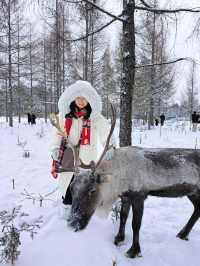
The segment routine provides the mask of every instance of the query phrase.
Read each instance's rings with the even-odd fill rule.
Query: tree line
[[[147,2],[142,0],[122,0],[122,12],[117,16],[107,11],[101,0],[46,0],[32,1],[28,5],[22,0],[2,0],[0,6],[0,116],[6,116],[10,126],[13,126],[13,116],[17,115],[20,123],[22,115],[28,112],[36,112],[44,117],[46,122],[49,113],[57,111],[57,102],[60,95],[68,85],[79,79],[88,80],[98,91],[102,96],[104,107],[104,115],[109,116],[109,99],[115,102],[120,118],[120,145],[131,145],[132,117],[140,118],[148,122],[149,129],[153,125],[155,117],[166,111],[170,100],[175,91],[174,81],[176,74],[175,62],[182,60],[187,60],[186,58],[174,59],[170,55],[167,42],[169,37],[168,16],[182,12],[194,12],[198,14],[199,9],[159,9],[159,0],[151,0]],[[182,104],[189,114],[196,106],[194,76],[195,69],[192,63],[192,73],[188,79],[189,88],[188,95]],[[119,31],[119,40],[115,47],[111,47],[104,29],[117,20],[121,23]],[[26,19],[27,5],[30,9],[41,10],[39,35],[32,22]]]

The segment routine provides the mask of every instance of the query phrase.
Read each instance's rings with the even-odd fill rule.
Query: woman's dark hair
[[[74,100],[72,103],[71,101],[70,107],[70,111],[69,113],[65,115],[65,118],[69,117],[76,118],[75,114],[74,113],[81,110],[76,104]],[[89,118],[92,111],[92,109],[89,103],[82,109],[85,109],[87,113],[85,117],[83,118],[87,119]]]

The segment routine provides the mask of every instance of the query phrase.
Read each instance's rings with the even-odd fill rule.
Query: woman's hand
[[[53,160],[52,164],[51,173],[54,178],[57,179],[58,175],[58,171],[59,171],[60,164],[57,160]]]

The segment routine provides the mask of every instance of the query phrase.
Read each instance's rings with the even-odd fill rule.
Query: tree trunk
[[[6,94],[5,105],[6,118],[6,122],[8,122],[8,81],[6,76],[5,83]]]
[[[17,55],[18,61],[17,70],[18,74],[17,79],[17,85],[18,83],[17,87],[18,101],[18,122],[21,123],[21,104],[20,91],[19,93],[20,89],[20,24],[19,26],[20,20],[18,15],[18,40]]]
[[[30,107],[32,113],[33,109],[32,111],[33,108],[33,73],[32,58],[32,34],[31,23],[30,26],[30,42],[29,53],[30,69]]]
[[[154,99],[153,99],[155,84],[155,68],[153,65],[151,68],[151,76],[150,99],[149,115],[148,128],[149,130],[150,128],[150,127],[154,125]],[[154,64],[155,62],[155,26],[156,16],[154,12],[153,17],[153,22],[152,39],[152,48],[151,63]]]
[[[13,102],[12,85],[12,60],[11,43],[11,1],[9,0],[8,3],[8,63],[9,61],[8,68],[8,77],[9,95],[9,126],[12,127],[13,127]]]
[[[85,46],[85,53],[84,68],[84,80],[88,80],[88,55],[89,39],[88,35],[89,31],[89,10],[88,3],[85,4],[86,12],[86,31]]]
[[[194,63],[193,61],[192,67],[192,71],[191,86],[191,96],[190,111],[190,117],[191,117],[193,112],[194,106]]]
[[[61,3],[57,0],[56,1],[56,93],[57,103],[61,93],[61,74],[62,76],[61,69],[61,55],[62,57],[61,48],[61,31],[62,25],[61,21],[62,11],[62,7]]]
[[[65,89],[65,9],[63,5],[63,11],[62,24],[63,22],[62,29],[62,39],[63,37],[62,43],[63,45],[62,50],[63,62],[62,67],[63,65],[63,70],[62,72],[63,76],[63,80],[62,84],[63,82],[62,86],[63,84],[62,89],[63,87],[62,91],[66,90]]]
[[[90,41],[91,57],[90,63],[91,65],[90,75],[90,79],[92,86],[94,83],[94,35],[91,35]],[[95,8],[91,7],[90,18],[91,28],[91,32],[95,31],[94,30],[94,9]]]
[[[132,125],[132,103],[134,87],[135,71],[135,29],[134,20],[135,4],[135,0],[130,1],[127,4],[127,0],[124,0],[123,3],[124,13],[124,17],[126,17],[127,21],[123,23],[123,68],[122,83],[120,95],[120,130],[119,134],[120,142],[120,146],[130,146],[132,143],[131,139]]]
[[[50,47],[50,103],[51,101],[50,106],[50,112],[52,113],[54,110],[54,102],[53,93],[54,77],[54,65],[53,50],[53,45],[51,42]]]
[[[46,49],[45,42],[45,38],[44,36],[43,48],[44,52],[43,59],[43,67],[44,71],[43,69],[44,73],[43,71],[44,75],[44,108],[45,106],[44,115],[45,121],[47,124],[47,91],[46,76]]]

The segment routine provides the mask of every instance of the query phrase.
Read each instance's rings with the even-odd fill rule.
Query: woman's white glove
[[[59,156],[59,149],[57,148],[53,149],[51,152],[51,156],[53,159],[54,160],[58,160]]]

